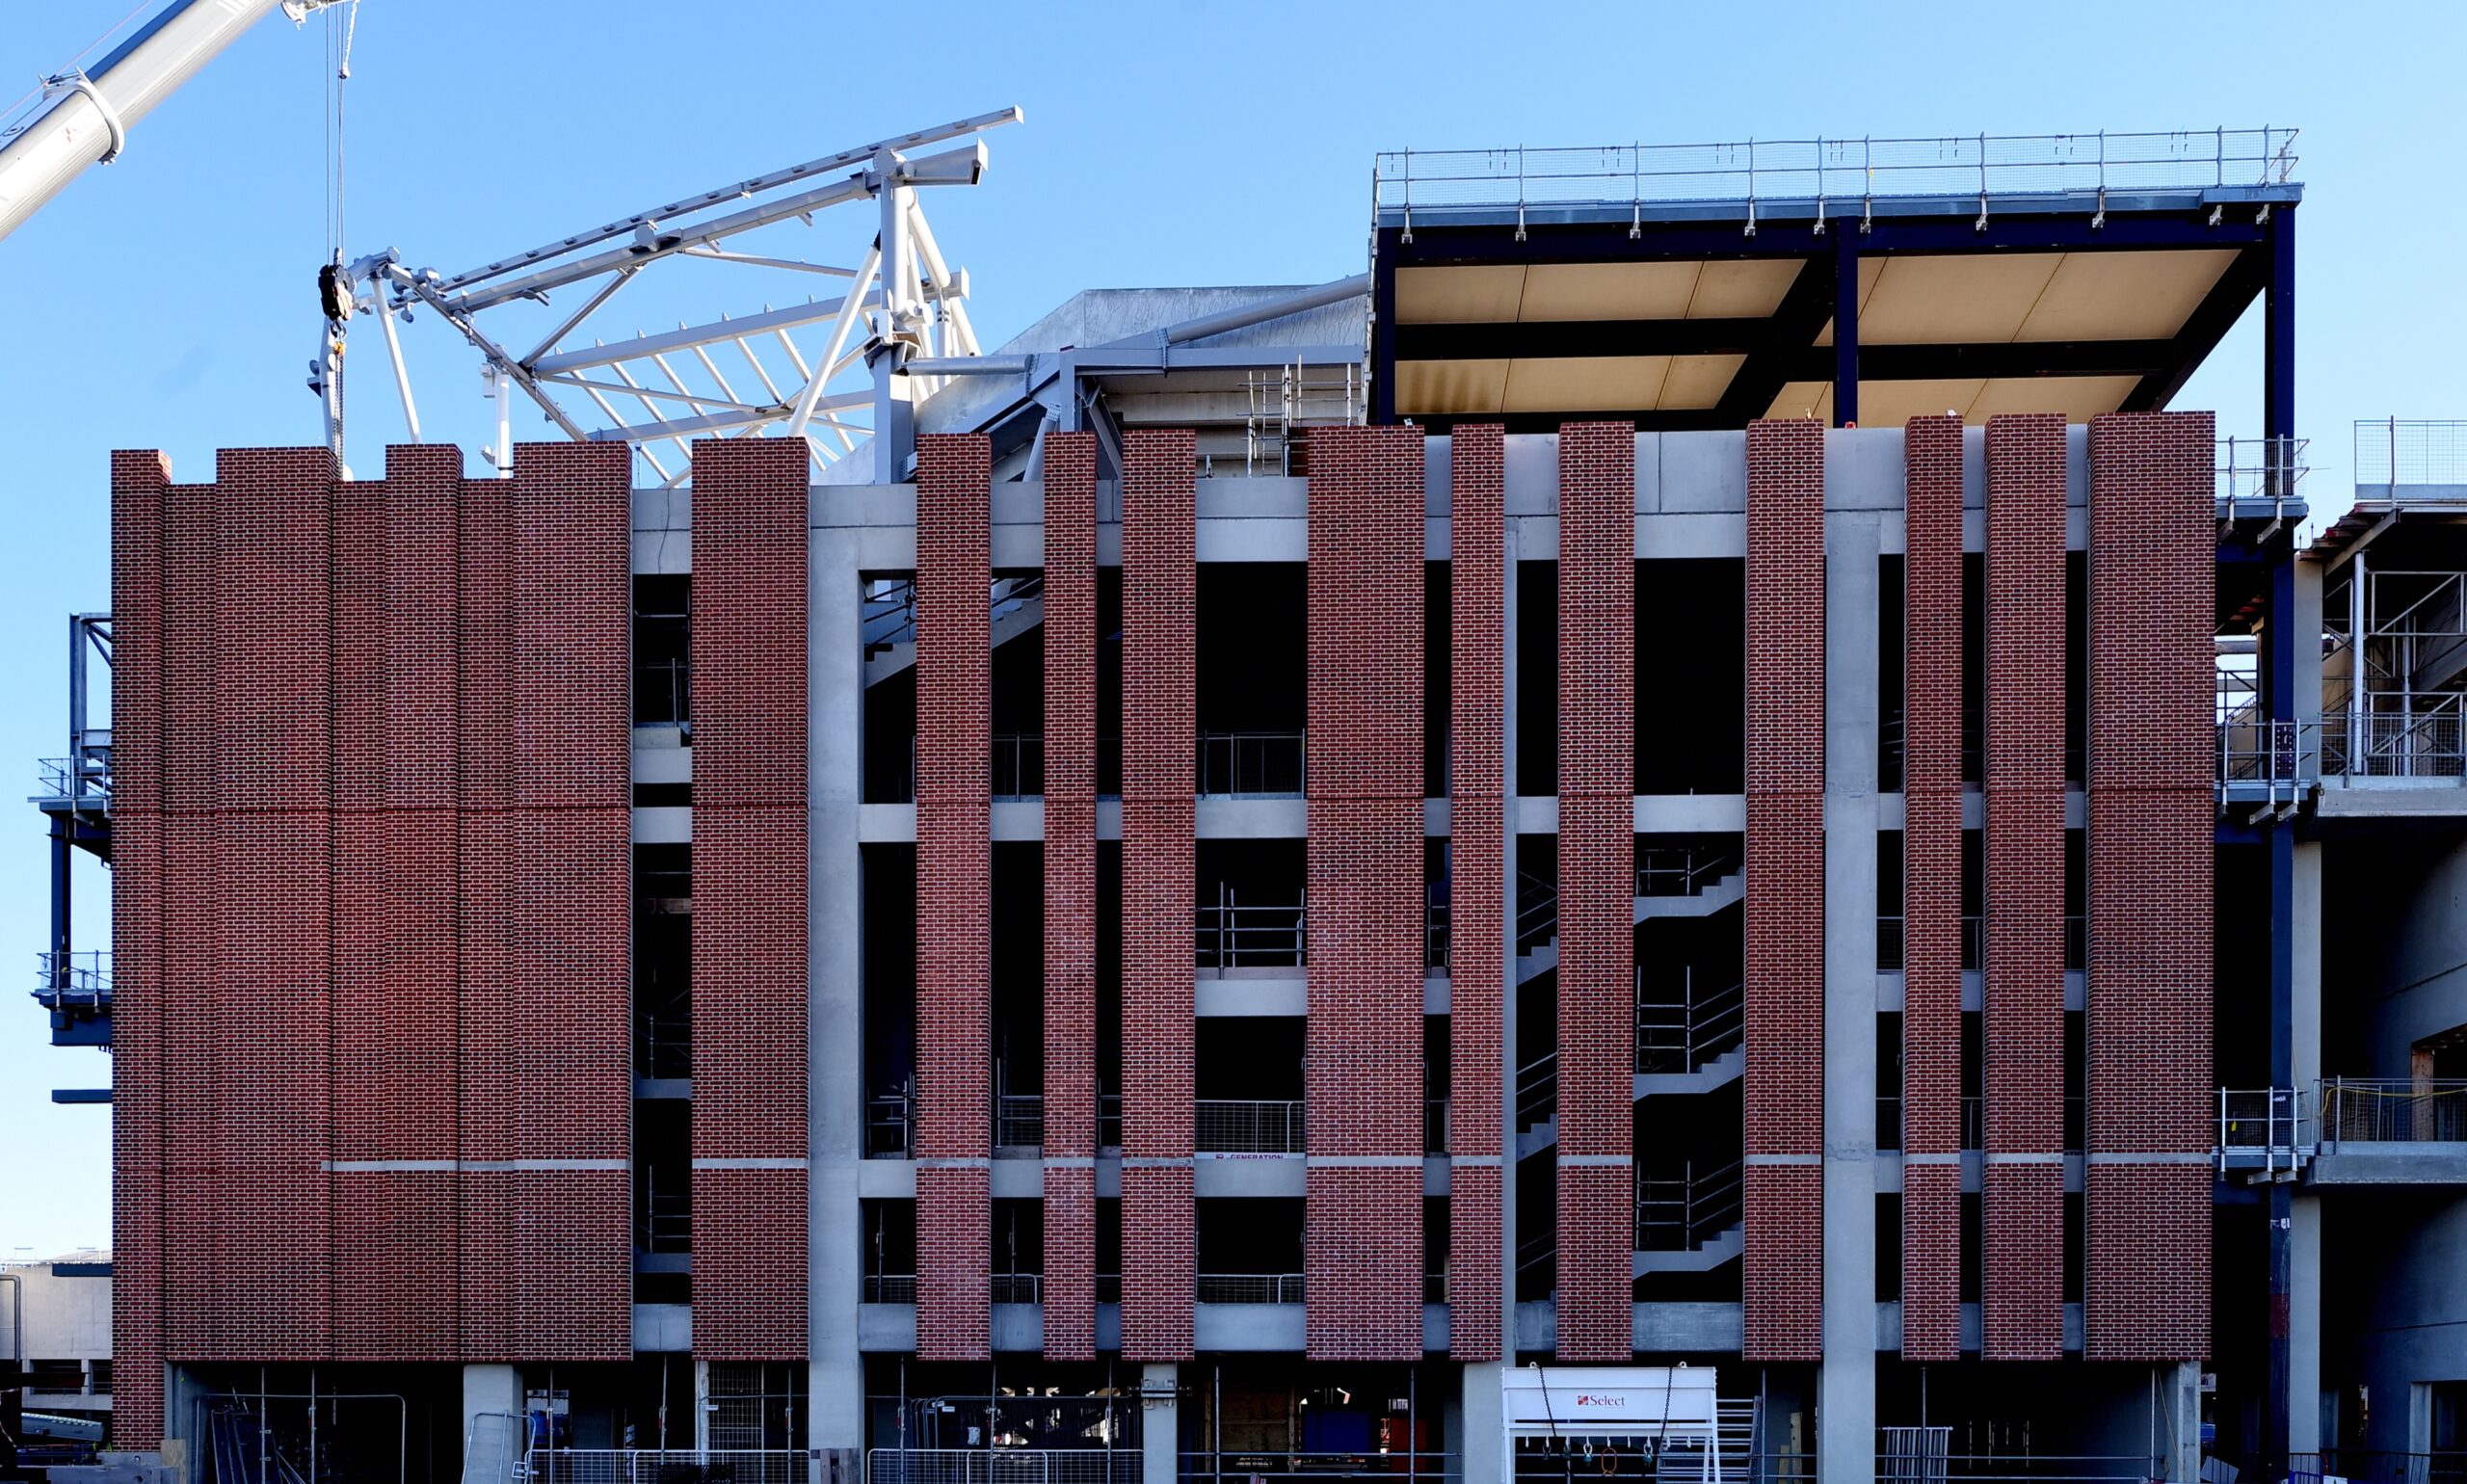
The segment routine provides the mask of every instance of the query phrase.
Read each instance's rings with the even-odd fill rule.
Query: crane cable
[[[336,15],[346,8],[339,4],[327,7],[326,146],[326,230],[331,260],[338,266],[343,262],[345,228],[346,154],[345,102],[359,0],[349,0],[347,13]]]

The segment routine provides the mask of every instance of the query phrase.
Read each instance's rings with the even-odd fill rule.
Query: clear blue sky
[[[995,343],[1084,286],[1323,281],[1364,269],[1370,156],[1380,148],[2300,125],[2300,429],[2313,437],[2315,503],[2340,502],[2354,418],[2467,415],[2456,270],[2467,237],[2467,170],[2454,92],[2467,8],[2293,5],[1790,6],[1201,4],[894,7],[650,4],[648,0],[364,0],[350,88],[349,244],[451,271],[683,193],[903,130],[1017,103],[1028,121],[992,135],[985,184],[932,199],[938,235],[972,275],[975,323]],[[34,759],[63,751],[65,614],[107,605],[107,450],[159,446],[181,477],[209,478],[217,446],[315,442],[317,406],[301,384],[317,331],[310,280],[325,252],[322,23],[300,35],[279,19],[263,23],[135,130],[124,159],[90,172],[0,247],[0,432],[13,460],[0,621],[0,777],[32,784]],[[0,1261],[108,1239],[108,1111],[49,1105],[48,1088],[102,1083],[99,1054],[50,1049],[26,988],[46,931],[45,849],[36,810],[18,804],[0,829]],[[0,21],[0,67],[13,79],[55,68],[125,12],[132,0],[15,0]],[[421,325],[412,348],[432,427],[474,446],[484,436],[472,359]],[[2258,433],[2257,326],[2247,320],[2176,404],[2217,409],[2222,432]],[[382,379],[361,371],[355,461],[368,466],[394,428]],[[101,871],[82,881],[81,942],[99,946],[107,930]],[[906,16],[915,28],[889,52],[881,16]]]

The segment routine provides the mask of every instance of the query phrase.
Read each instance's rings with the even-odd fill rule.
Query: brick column
[[[1194,818],[1196,723],[1194,678],[1194,437],[1188,430],[1141,430],[1126,433],[1123,525],[1123,758],[1122,969],[1123,1153],[1121,1235],[1123,1253],[1122,1356],[1126,1362],[1173,1362],[1192,1355],[1195,1273],[1193,1178]]]
[[[1744,1109],[1745,1146],[1744,1356],[1751,1361],[1811,1361],[1819,1358],[1821,1328],[1824,696],[1823,429],[1813,421],[1756,421],[1747,428],[1747,739],[1745,868]]]
[[[1635,435],[1631,424],[1568,423],[1559,439],[1558,941],[1556,1356],[1562,1362],[1627,1362],[1632,1355],[1634,983],[1633,751]]]
[[[2214,684],[2213,418],[2208,412],[2113,414],[2093,419],[2090,437],[2088,1139],[2085,1359],[2188,1362],[2210,1354],[2211,1184],[2210,1143],[2214,833],[2210,749]]]
[[[942,435],[919,437],[916,492],[916,1068],[918,1105],[916,1149],[917,1355],[926,1360],[983,1360],[990,1354],[991,1214],[990,957],[990,453],[983,435]]]
[[[1951,1361],[1959,1357],[1961,1005],[1963,564],[1964,429],[1959,416],[1913,417],[1906,426],[1903,974],[1901,1355],[1908,1362]]]
[[[333,1342],[336,1359],[459,1359],[459,1238],[456,1185],[458,1011],[455,840],[459,665],[455,651],[459,568],[456,508],[462,488],[461,452],[449,445],[389,447],[385,480],[334,486],[333,595],[334,717],[333,953],[332,989]]]
[[[2066,539],[2066,431],[2061,414],[1995,416],[1988,424],[1985,812],[1986,930],[1984,979],[1986,1112],[1983,1204],[1983,1354],[1988,1359],[2056,1360],[2062,1355],[2062,1237]]]
[[[1096,983],[1096,782],[1097,679],[1095,435],[1084,431],[1046,434],[1044,507],[1044,951],[1043,1305],[1045,1356],[1055,1361],[1095,1359]]]
[[[130,450],[111,456],[114,762],[112,917],[114,945],[113,1081],[113,1352],[116,1363],[114,1435],[119,1448],[148,1451],[159,1445],[163,1428],[162,1023],[164,1015],[163,942],[164,506],[171,468],[159,452]]]
[[[1421,1355],[1423,716],[1424,434],[1412,427],[1323,429],[1313,433],[1308,572],[1309,814],[1308,879],[1311,1009],[1306,1033],[1308,1179],[1306,1278],[1308,1353],[1322,1360],[1419,1360]]]
[[[693,1009],[692,1199],[694,1355],[703,1361],[795,1361],[807,1355],[808,1065],[808,454],[801,439],[710,438],[694,443],[694,836]]]
[[[1451,437],[1450,464],[1449,1022],[1450,1050],[1448,1329],[1451,1357],[1462,1362],[1496,1362],[1502,1358],[1503,1014],[1505,1005],[1507,838],[1505,833],[1504,725],[1506,537],[1503,518],[1503,437],[1499,425],[1457,426]]]

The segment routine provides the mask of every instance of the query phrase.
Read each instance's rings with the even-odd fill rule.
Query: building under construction
[[[2454,901],[2467,866],[2467,435],[2399,423],[2361,432],[2356,509],[2309,544],[2295,373],[2295,163],[2288,131],[1401,154],[1378,159],[1367,262],[1324,287],[1090,291],[989,351],[915,198],[980,175],[987,118],[757,179],[454,277],[367,257],[338,276],[333,321],[439,318],[565,436],[486,452],[411,442],[348,474],[334,386],[326,446],[229,450],[185,484],[153,453],[114,455],[111,611],[72,620],[71,752],[43,788],[63,887],[40,994],[64,1044],[110,1045],[115,1120],[114,1443],[211,1478],[734,1479],[740,1484],[1210,1484],[1266,1476],[2191,1479],[2209,1469],[2438,1477],[2466,1396],[2467,996]],[[876,235],[836,301],[584,347],[580,322],[643,268],[685,254],[756,260],[734,237],[845,200]],[[2177,393],[2248,310],[2261,317],[2262,427],[2222,430]],[[112,861],[112,957],[71,943],[65,885],[75,849]],[[482,315],[524,304],[555,331],[528,357]]]

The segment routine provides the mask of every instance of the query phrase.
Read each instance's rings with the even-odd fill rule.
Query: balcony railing
[[[903,1093],[880,1095],[866,1100],[864,1158],[909,1158],[913,1153],[915,1113],[914,1097]],[[997,1148],[1041,1149],[1043,1145],[1043,1100],[1041,1095],[1004,1095],[996,1100],[992,1138]],[[1097,1138],[1100,1149],[1119,1149],[1121,1141],[1121,1100],[1119,1094],[1100,1093],[1097,1102]]]
[[[2467,1142],[2467,1079],[2364,1079],[2337,1077],[2321,1082],[2318,1118],[2321,1139],[2326,1143],[2364,1142]]]
[[[875,1448],[866,1453],[866,1484],[1141,1484],[1144,1455],[1136,1448],[1039,1449],[999,1447],[995,1448]],[[766,1481],[750,1481],[740,1474],[732,1484],[770,1484]],[[707,1480],[716,1476],[703,1471],[694,1476]],[[654,1484],[648,1474],[638,1484]],[[801,1484],[806,1476],[802,1471],[794,1477]],[[712,1454],[714,1461],[730,1455]]]
[[[916,1280],[914,1274],[870,1273],[863,1276],[861,1287],[861,1302],[870,1304],[913,1304],[916,1302]]]
[[[1194,1103],[1194,1149],[1206,1153],[1297,1153],[1305,1152],[1305,1103],[1299,1100],[1200,1100]]]
[[[1197,792],[1201,798],[1301,799],[1305,792],[1305,735],[1303,731],[1202,731],[1196,748]]]
[[[2383,487],[2403,501],[2408,487],[2442,489],[2467,487],[2467,420],[2406,420],[2388,418],[2356,422],[2353,431],[2353,478],[2360,494],[2367,487]]]
[[[2324,776],[2346,778],[2458,778],[2467,775],[2467,715],[2462,714],[2462,696],[2453,694],[2401,710],[2356,710],[2342,708],[2325,713],[2321,724],[2321,769]]]
[[[1877,917],[1877,968],[1884,972],[1902,971],[1906,966],[1906,919],[1901,914]],[[1985,950],[1985,917],[1967,914],[1959,919],[1961,970],[1976,973],[1983,968]],[[2082,972],[2086,967],[2086,917],[2068,914],[2063,918],[2064,969]]]
[[[1214,1274],[1201,1273],[1196,1277],[1196,1302],[1212,1304],[1257,1304],[1300,1305],[1305,1302],[1304,1275],[1299,1273],[1257,1273]]]
[[[995,1097],[993,1143],[995,1148],[1038,1149],[1043,1146],[1044,1115],[1044,1098],[1039,1095],[1006,1095]]]
[[[80,1005],[96,1008],[109,1004],[112,994],[112,955],[110,950],[91,950],[61,953],[38,952],[36,996],[52,1008]]]
[[[1904,1100],[1897,1091],[1880,1094],[1877,1100],[1877,1148],[1890,1151],[1905,1148]],[[1985,1149],[1986,1099],[1981,1095],[1963,1095],[1959,1100],[1959,1141],[1963,1152],[1979,1152]],[[2081,1094],[2067,1094],[2062,1100],[2062,1145],[2066,1151],[2081,1151],[2086,1147],[2086,1101]]]
[[[1198,969],[1214,971],[1298,968],[1306,965],[1306,903],[1250,905],[1239,902],[1232,889],[1220,887],[1217,901],[1198,905],[1195,914],[1195,960]]]
[[[997,1304],[1038,1304],[1041,1300],[1041,1273],[995,1273],[991,1276],[991,1302]]]
[[[868,1099],[866,1116],[865,1156],[871,1158],[908,1158],[913,1151],[914,1099],[906,1094],[889,1094]]]

